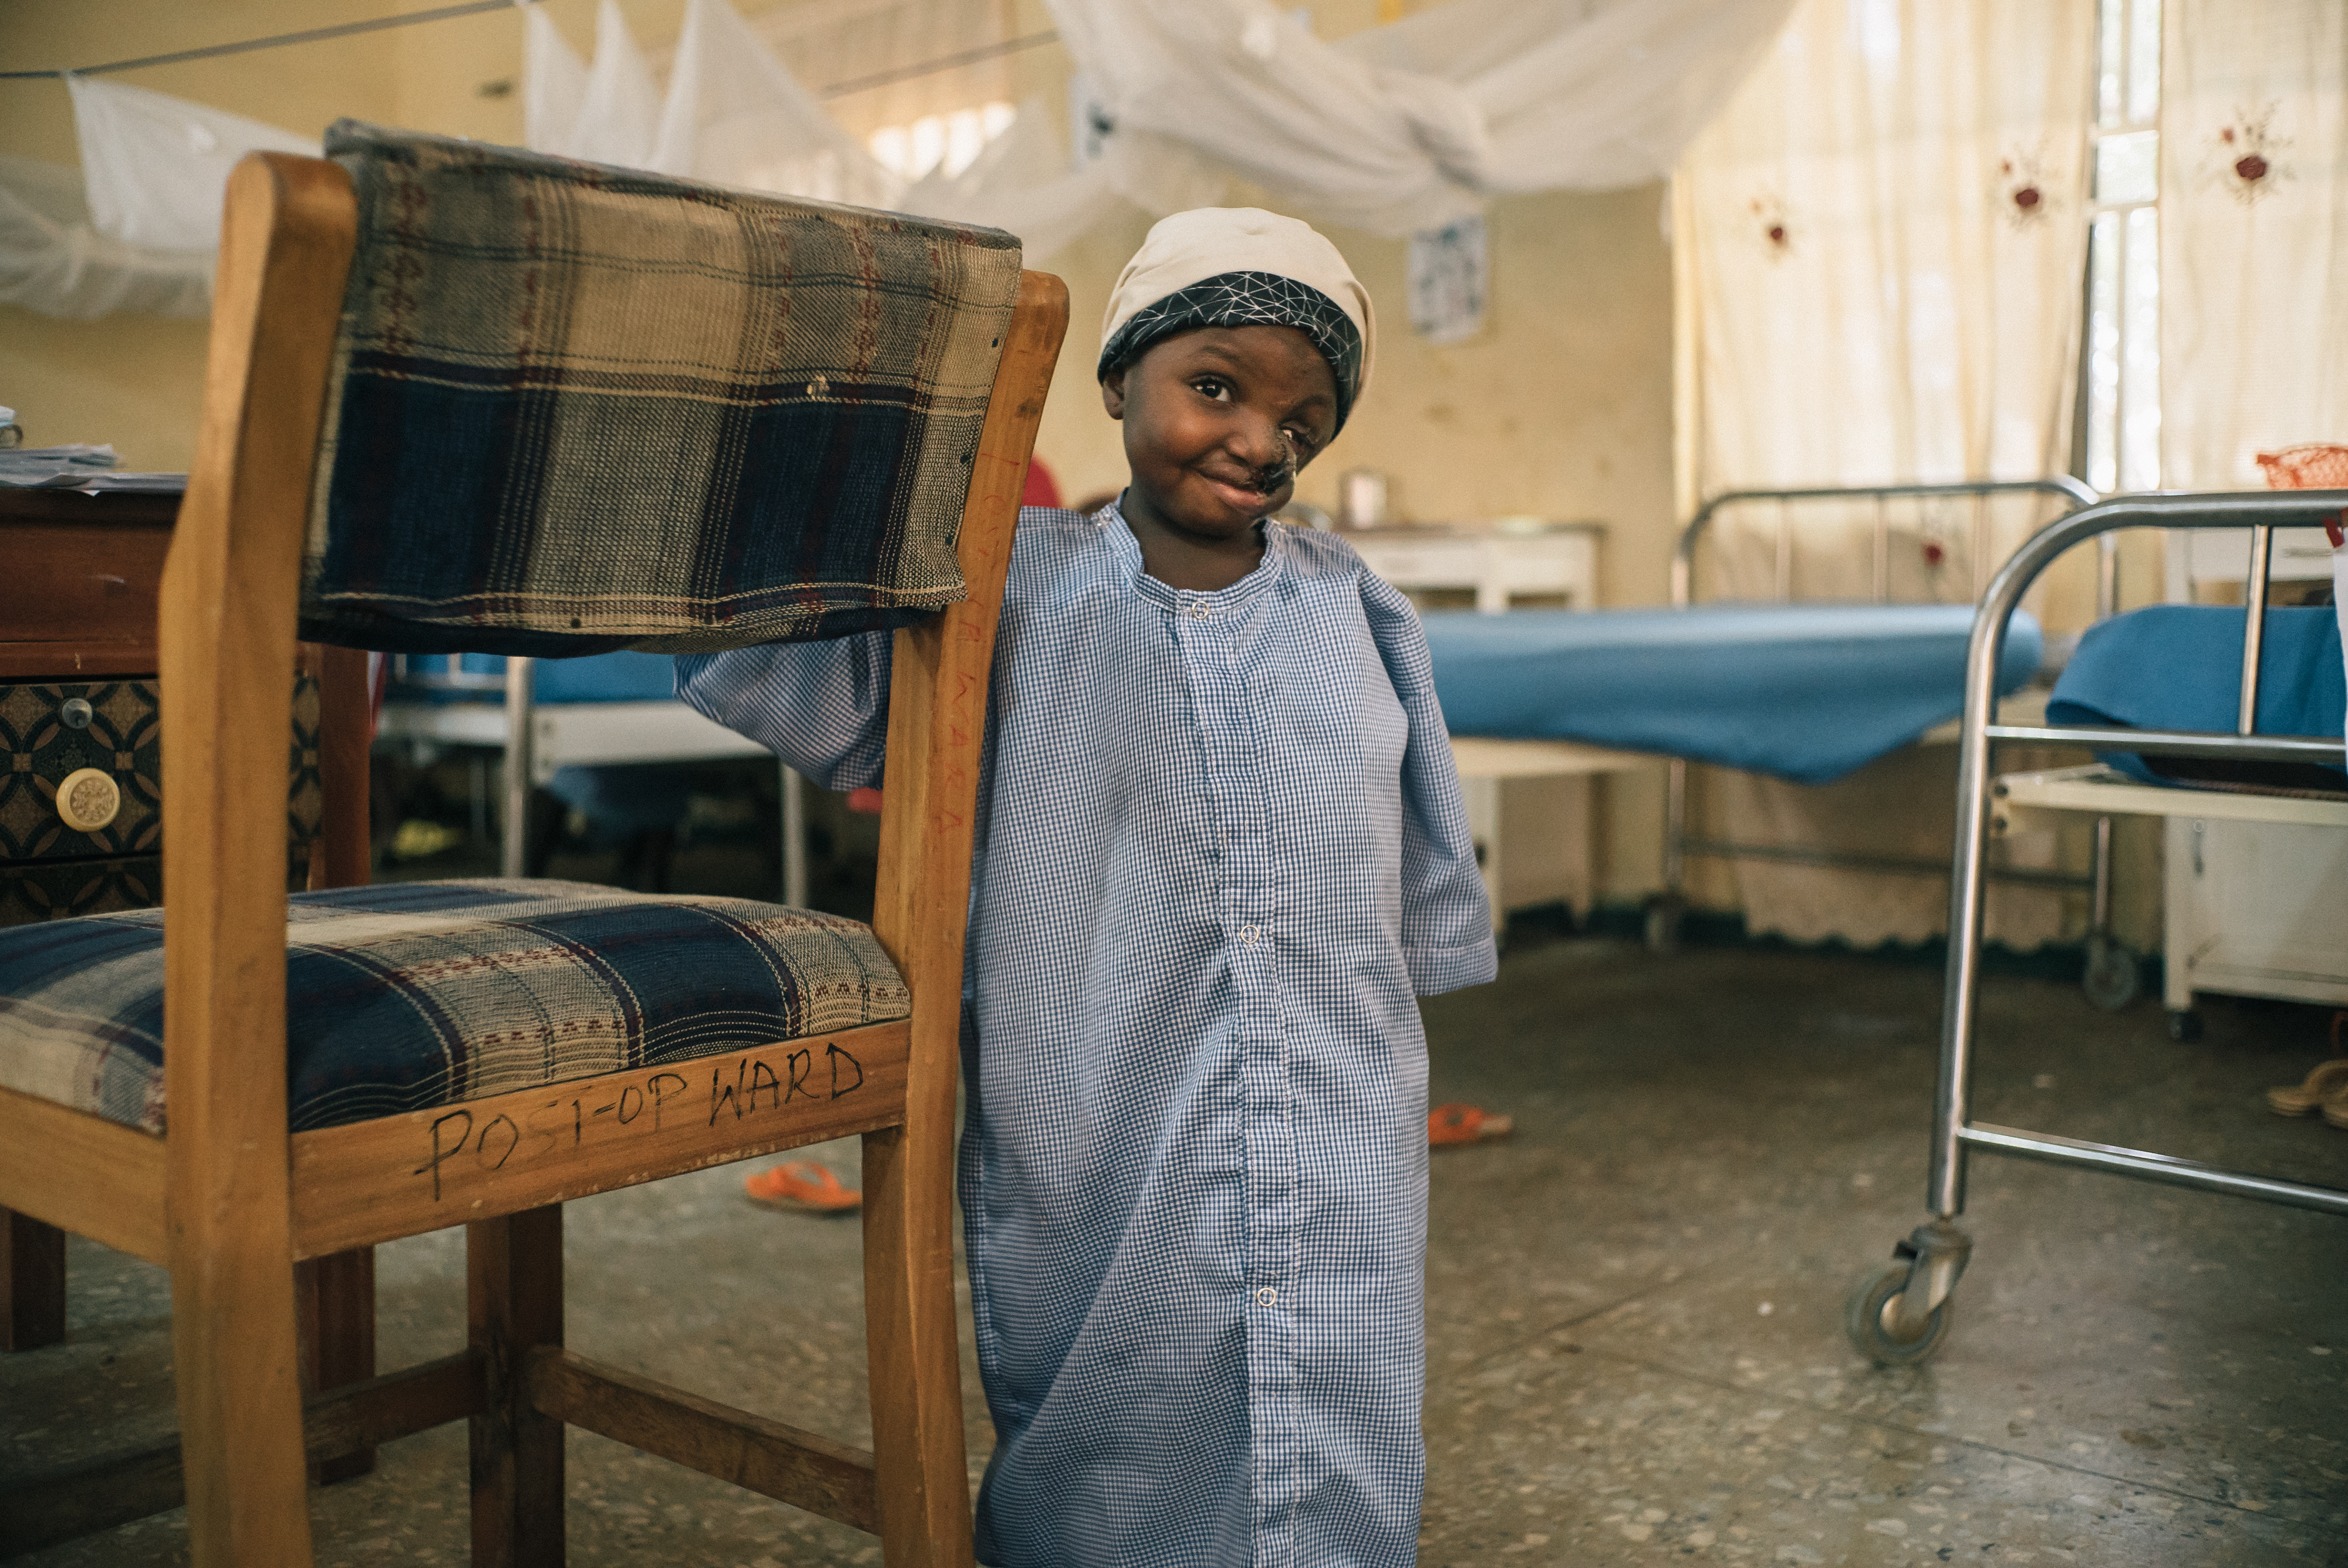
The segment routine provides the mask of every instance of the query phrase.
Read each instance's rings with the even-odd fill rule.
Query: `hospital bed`
[[[554,784],[561,770],[772,756],[766,747],[704,717],[674,696],[674,660],[666,655],[621,652],[561,660],[501,659],[491,656],[393,656],[377,734],[378,743],[425,753],[452,748],[502,764],[503,823],[527,823],[530,791]],[[808,876],[803,787],[796,773],[781,768],[784,902],[804,907]],[[525,876],[526,835],[508,831],[501,835],[501,875]],[[475,832],[486,837],[486,765],[475,774]]]
[[[1953,857],[1948,968],[1928,1194],[1931,1219],[1897,1245],[1892,1262],[1862,1276],[1849,1299],[1846,1327],[1858,1350],[1883,1365],[1911,1364],[1927,1359],[1944,1340],[1952,1294],[1969,1260],[1972,1239],[1955,1225],[1963,1208],[1968,1156],[1976,1152],[2017,1156],[2348,1215],[2348,1191],[2224,1169],[2200,1162],[1973,1121],[1970,1101],[1988,853],[1998,815],[2029,808],[2213,820],[2285,821],[2311,827],[2348,828],[2348,774],[2332,774],[2344,765],[2342,700],[2312,701],[2305,689],[2262,702],[2264,685],[2288,668],[2302,681],[2322,678],[2304,651],[2281,657],[2269,600],[2271,550],[2278,529],[2319,527],[2340,518],[2348,489],[2236,495],[2158,494],[2116,497],[2060,518],[2036,534],[2003,565],[1989,587],[1968,650],[1959,747],[1958,826]],[[2207,622],[2163,638],[2162,655],[2134,654],[2135,682],[2111,682],[2091,671],[2058,688],[2047,719],[2036,724],[2001,723],[1994,708],[1997,677],[2013,615],[2032,586],[2065,551],[2129,528],[2247,531],[2250,571],[2237,638],[2214,673],[2234,694],[2230,725],[2133,727],[2113,721],[2106,710],[2142,699],[2149,716],[2203,671],[2184,663],[2195,654],[2210,661]],[[1991,765],[1994,747],[2018,743],[2085,747],[2103,756],[2096,766],[1998,777]],[[2291,770],[2279,787],[2207,774],[2234,771],[2212,764],[2281,764]],[[2204,788],[2147,782],[2164,764],[2172,775],[2188,762]],[[2317,652],[2338,664],[2337,633]],[[2312,624],[2292,628],[2291,642],[2306,641]],[[2302,787],[2338,779],[2338,790]]]
[[[2013,501],[2070,510],[2095,498],[2076,479],[1794,488],[1730,492],[1709,500],[1681,532],[1673,561],[1671,610],[1426,616],[1438,691],[1457,746],[1525,753],[1529,771],[1546,748],[1557,768],[1640,753],[1668,757],[1663,892],[1649,907],[1649,942],[1660,949],[1674,943],[1684,907],[1685,865],[1691,858],[1754,859],[1941,877],[1946,862],[1694,836],[1688,831],[1690,761],[1763,772],[1803,783],[1825,782],[1919,739],[1953,738],[1972,608],[1995,554],[1992,508]],[[1696,558],[1724,516],[1766,506],[1776,513],[1767,540],[1767,602],[1696,601]],[[2134,992],[2137,960],[2109,938],[2109,828],[2097,834],[2093,870],[2085,876],[2016,867],[2000,876],[2093,895],[2090,992],[2112,1006]],[[1797,532],[1838,526],[1843,548],[1863,539],[1867,602],[1797,603]],[[1957,603],[1892,603],[1908,572],[1895,569],[1895,545],[1907,530],[1948,559],[1928,586],[1963,598]],[[2015,692],[2038,668],[2034,622],[2009,650],[2000,692]],[[2097,610],[2109,611],[2116,569],[2108,553],[2097,563]]]
[[[1562,903],[1578,916],[1587,915],[1595,898],[1593,835],[1597,822],[1596,781],[1607,774],[1647,767],[1651,759],[1570,743],[1507,741],[1454,734],[1452,750],[1497,938],[1504,939],[1511,910]],[[1484,615],[1513,614],[1531,606],[1587,610],[1598,604],[1603,524],[1517,518],[1487,524],[1388,526],[1349,532],[1344,538],[1373,573],[1409,596],[1423,612],[1467,603]],[[1292,521],[1326,528],[1326,515],[1292,505]]]

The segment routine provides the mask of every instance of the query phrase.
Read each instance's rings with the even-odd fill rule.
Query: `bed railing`
[[[1671,568],[1672,604],[1681,610],[1694,605],[1696,551],[1722,513],[1740,506],[1778,503],[1773,568],[1775,600],[1792,603],[1794,528],[1785,503],[1874,501],[1871,568],[1873,602],[1890,603],[1891,503],[1901,499],[1974,501],[1969,553],[1972,597],[1978,601],[1988,579],[1991,544],[1987,509],[1979,504],[1995,497],[2036,495],[2056,498],[2069,510],[2095,505],[2096,493],[2075,477],[2055,476],[2034,479],[1750,489],[1724,492],[1704,501],[1679,534]],[[1648,906],[1647,938],[1658,951],[1673,947],[1685,909],[1685,864],[1689,858],[1777,861],[1838,869],[1936,876],[1947,875],[1947,864],[1936,859],[1861,855],[1802,846],[1748,844],[1688,837],[1688,763],[1682,757],[1668,762],[1663,873],[1665,890]],[[2085,876],[2044,871],[2000,871],[2001,880],[2091,893],[2091,948],[2108,944],[2111,899],[2110,825],[2105,819],[2097,824],[2092,870]],[[2107,540],[2098,560],[2095,614],[2100,620],[2116,609],[2116,545]]]
[[[534,659],[509,656],[502,674],[454,670],[426,671],[411,669],[405,655],[393,655],[393,682],[426,691],[479,695],[490,692],[503,692],[506,737],[503,752],[503,831],[500,836],[499,876],[515,880],[528,876],[528,835],[525,830],[538,773]],[[806,850],[806,804],[800,775],[785,764],[780,778],[784,872],[781,900],[798,908],[808,903],[808,870]]]
[[[1943,1060],[1931,1163],[1930,1202],[1936,1219],[1952,1220],[1963,1207],[1965,1148],[1970,1145],[2348,1214],[2348,1193],[2270,1181],[2184,1161],[1972,1124],[1969,1119],[1969,1081],[1977,1003],[1990,808],[1990,755],[1999,743],[2048,743],[2132,753],[2343,764],[2343,737],[2259,735],[2254,733],[2274,529],[2321,526],[2348,508],[2348,490],[2214,495],[2176,493],[2118,497],[2059,519],[2029,540],[1994,576],[1975,623],[1968,651],[1965,713],[1959,743],[1957,835],[1953,859],[1948,975],[1942,1030]],[[2235,733],[2048,725],[2006,725],[1994,723],[1996,671],[2011,616],[2026,590],[2058,556],[2085,540],[2135,527],[2188,528],[2249,528],[2251,540],[2238,719]]]
[[[1969,1261],[1972,1241],[1955,1223],[1963,1211],[1970,1152],[1999,1153],[2348,1216],[2348,1190],[2246,1173],[2182,1157],[1975,1122],[1971,1116],[1971,1073],[1979,1019],[1979,988],[1992,808],[1992,751],[2000,743],[2050,743],[2142,753],[2343,764],[2348,754],[2342,736],[2264,735],[2254,733],[2274,529],[2322,525],[2348,510],[2348,490],[2235,494],[2156,494],[2118,497],[2060,518],[2032,538],[1999,569],[1987,590],[1969,643],[1958,767],[1957,828],[1952,876],[1949,952],[1927,1195],[1931,1218],[1895,1246],[1893,1262],[1862,1278],[1849,1301],[1845,1322],[1856,1348],[1882,1364],[1914,1364],[1930,1357],[1941,1343],[1952,1295]],[[2088,539],[2107,540],[2119,529],[2138,527],[2175,529],[2248,528],[2251,541],[2237,720],[2234,733],[2061,725],[2006,725],[1995,723],[1996,675],[2010,618],[2030,587],[2060,555]]]
[[[1734,507],[1770,502],[1875,500],[1876,508],[1872,532],[1872,601],[1890,603],[1890,502],[1900,499],[1984,499],[1997,496],[2034,494],[2062,497],[2075,507],[2094,505],[2096,493],[2082,481],[2067,475],[2024,480],[1898,484],[1725,491],[1706,500],[1684,528],[1677,541],[1672,569],[1672,603],[1678,609],[1694,603],[1694,558],[1698,546],[1719,513]],[[1779,602],[1792,602],[1793,530],[1781,504],[1775,540],[1773,598]],[[1985,584],[1992,551],[1986,513],[1976,507],[1969,553],[1972,597],[1978,601]],[[2107,550],[2098,567],[2097,617],[2109,614],[2116,600],[2116,553]]]

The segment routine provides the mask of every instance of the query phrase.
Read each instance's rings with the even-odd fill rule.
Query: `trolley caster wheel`
[[[2188,1043],[2199,1040],[2203,1034],[2203,1020],[2197,1009],[2170,1009],[2167,1015],[2168,1032],[2172,1040],[2183,1043]]]
[[[1683,901],[1670,895],[1658,895],[1648,901],[1645,913],[1645,945],[1652,953],[1663,954],[1675,952],[1679,948],[1684,908]]]
[[[1921,1334],[1910,1339],[1896,1338],[1892,1326],[1897,1305],[1911,1277],[1911,1266],[1904,1261],[1886,1265],[1859,1279],[1847,1301],[1846,1330],[1856,1351],[1879,1366],[1891,1368],[1919,1365],[1932,1357],[1943,1344],[1951,1322],[1952,1301],[1945,1298],[1930,1315]]]
[[[2090,937],[2082,983],[2087,1000],[2101,1011],[2119,1011],[2138,996],[2142,972],[2137,956],[2130,948],[2107,937]]]

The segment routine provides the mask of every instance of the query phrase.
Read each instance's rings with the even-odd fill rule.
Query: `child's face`
[[[1328,444],[1334,433],[1336,400],[1333,371],[1303,332],[1281,325],[1195,329],[1161,341],[1102,381],[1105,405],[1111,417],[1120,419],[1132,481],[1126,507],[1163,527],[1204,541],[1233,538],[1289,502],[1296,473]]]

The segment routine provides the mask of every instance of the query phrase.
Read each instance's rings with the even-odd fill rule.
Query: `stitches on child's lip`
[[[1301,466],[1295,440],[1284,427],[1275,432],[1276,454],[1268,463],[1249,463],[1227,448],[1215,455],[1240,471],[1223,474],[1201,470],[1202,476],[1216,484],[1252,493],[1259,497],[1270,497],[1292,482]]]
[[[1229,476],[1202,471],[1201,477],[1217,485],[1238,490],[1251,492],[1260,497],[1269,497],[1294,480],[1296,470],[1293,464],[1284,461],[1245,471],[1242,475]]]
[[[1224,479],[1210,476],[1201,476],[1214,491],[1220,504],[1233,511],[1250,516],[1260,516],[1268,508],[1272,495],[1254,488],[1252,479],[1238,480]]]

